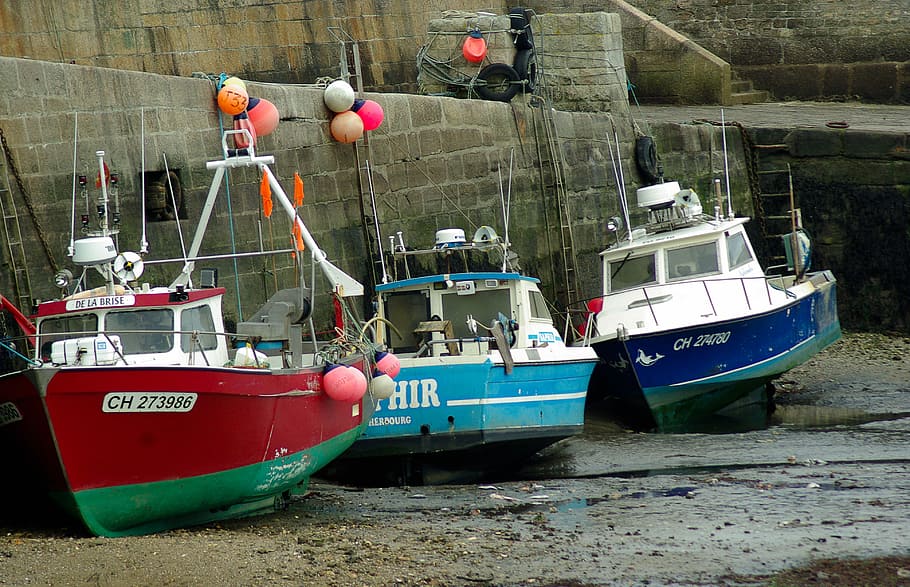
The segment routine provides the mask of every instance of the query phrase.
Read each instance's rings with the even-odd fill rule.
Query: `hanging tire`
[[[660,178],[659,165],[655,145],[652,137],[648,136],[641,136],[636,139],[636,165],[643,178],[652,183],[657,182]]]
[[[520,51],[524,50],[533,49],[534,43],[530,23],[531,12],[521,7],[515,7],[509,10],[510,24],[510,30],[516,31],[513,35],[513,41],[516,49]]]
[[[514,61],[514,68],[522,80],[526,80],[525,89],[525,93],[532,93],[536,87],[537,69],[537,61],[536,50],[532,48],[526,50],[518,51]]]
[[[477,76],[478,81],[485,82],[474,86],[474,90],[480,97],[488,100],[508,102],[519,92],[521,78],[513,67],[505,63],[493,63],[483,68]]]

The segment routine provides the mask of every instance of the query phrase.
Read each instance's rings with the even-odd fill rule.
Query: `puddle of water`
[[[872,422],[896,420],[908,417],[910,413],[870,413],[863,409],[826,406],[802,405],[778,405],[770,418],[770,424],[801,429],[822,428],[840,426],[858,426]]]
[[[690,496],[695,492],[697,488],[693,486],[682,486],[660,491],[639,491],[624,493],[616,493],[606,496],[575,499],[564,501],[554,504],[545,504],[549,507],[553,507],[559,512],[567,512],[584,509],[608,501],[613,501],[625,499],[645,499],[659,497],[671,498],[674,497],[681,497],[685,498]]]

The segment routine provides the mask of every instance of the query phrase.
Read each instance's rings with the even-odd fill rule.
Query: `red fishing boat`
[[[226,331],[222,311],[224,288],[218,287],[213,274],[193,275],[202,240],[227,169],[251,167],[259,170],[288,214],[339,301],[363,293],[360,284],[326,260],[270,169],[273,156],[257,156],[252,147],[239,152],[228,148],[229,130],[222,139],[223,158],[206,163],[215,173],[191,247],[182,259],[181,273],[167,286],[136,285],[144,264],[139,254],[117,252],[112,236],[117,228],[107,223],[108,196],[103,180],[98,205],[100,226],[71,241],[70,255],[83,272],[74,289],[61,274],[58,283],[69,295],[37,305],[33,331],[20,313],[21,339],[0,338],[0,460],[4,481],[0,490],[15,505],[44,500],[54,503],[96,535],[115,536],[142,534],[267,511],[285,504],[291,493],[305,489],[310,476],[348,448],[361,433],[374,408],[368,384],[376,360],[371,349],[343,336],[324,342],[305,342],[302,332],[311,311],[309,290],[301,285],[276,292],[248,321],[237,323],[236,333]],[[95,268],[105,283],[89,290],[86,283]],[[103,152],[98,151],[99,179],[105,171]]]

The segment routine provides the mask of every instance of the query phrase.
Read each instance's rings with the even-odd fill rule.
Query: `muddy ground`
[[[480,484],[359,489],[315,481],[306,495],[293,500],[287,512],[135,538],[109,539],[86,537],[74,529],[0,521],[0,585],[178,585],[475,586],[698,585],[910,585],[910,338],[847,333],[842,341],[779,381],[779,407],[766,427],[723,434],[660,435],[633,433],[596,414],[584,435],[551,448],[516,476]]]

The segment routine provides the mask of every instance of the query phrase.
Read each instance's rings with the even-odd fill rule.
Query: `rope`
[[[18,352],[15,348],[8,345],[4,342],[0,340],[0,347],[5,349],[12,354],[28,363],[33,366],[38,366],[42,364],[38,361],[34,360]]]
[[[225,182],[226,200],[228,215],[231,246],[231,253],[236,255],[236,243],[234,223],[230,191],[230,173],[229,169],[225,175]],[[242,320],[243,318],[238,260],[235,255],[232,259],[234,274],[237,308],[237,321]],[[197,77],[203,77],[209,80],[213,87],[216,97],[219,87],[226,78],[226,74],[223,73],[219,75],[209,74],[193,74]],[[218,108],[219,134],[219,141],[224,134],[223,114]]]

